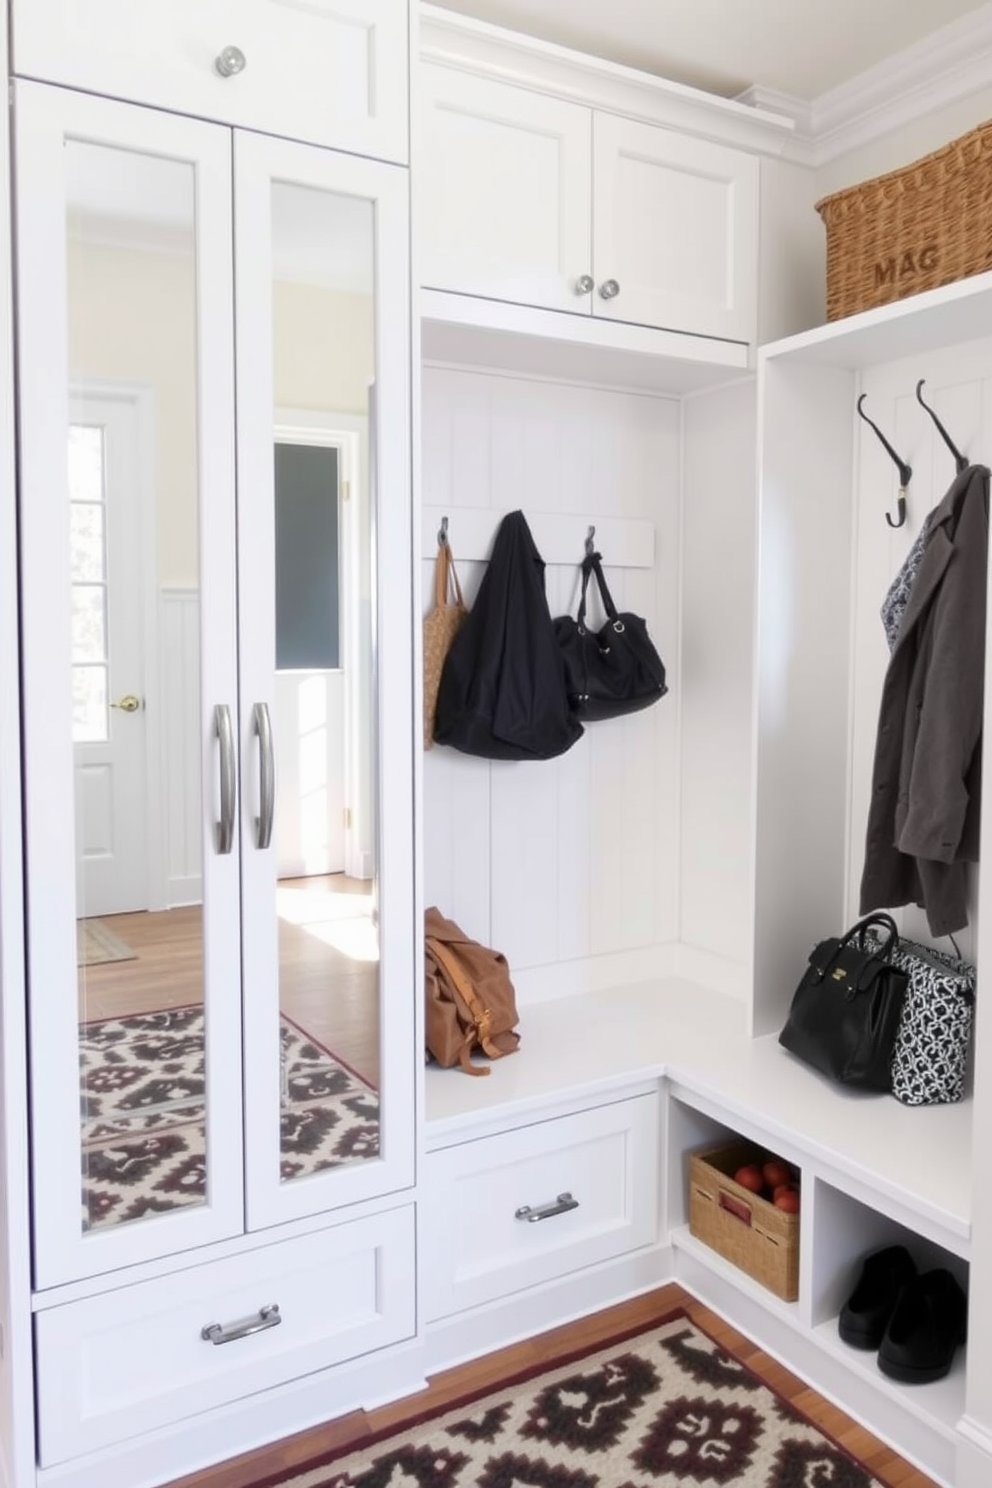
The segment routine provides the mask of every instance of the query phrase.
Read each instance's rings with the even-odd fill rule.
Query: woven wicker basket
[[[992,120],[987,122],[910,165],[827,196],[815,204],[827,230],[827,319],[832,320],[992,269]]]
[[[771,1155],[747,1141],[739,1140],[712,1145],[689,1155],[689,1232],[785,1301],[794,1301],[798,1295],[799,1243],[799,1215],[788,1213],[735,1182],[731,1175],[744,1164],[764,1161]]]

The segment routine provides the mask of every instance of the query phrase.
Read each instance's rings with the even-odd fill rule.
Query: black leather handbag
[[[609,719],[642,709],[659,700],[667,691],[665,667],[647,632],[646,620],[630,612],[618,613],[603,575],[601,554],[588,551],[582,563],[581,596],[576,619],[568,615],[555,618],[555,632],[564,662],[566,695],[573,715],[584,722]],[[586,629],[587,594],[590,575],[595,575],[607,620],[598,631]]]
[[[839,1084],[868,1091],[891,1092],[893,1052],[909,978],[891,959],[900,942],[895,921],[887,914],[877,912],[861,920],[842,937],[823,940],[815,948],[793,998],[788,1018],[778,1041],[795,1056]],[[868,930],[879,931],[878,937],[867,935]]]

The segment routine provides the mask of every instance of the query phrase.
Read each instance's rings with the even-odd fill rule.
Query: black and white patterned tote
[[[961,1100],[965,1092],[967,1060],[973,1027],[976,972],[968,962],[937,949],[901,937],[897,948],[891,955],[892,963],[908,973],[909,980],[892,1059],[892,1094],[906,1105],[949,1103]]]

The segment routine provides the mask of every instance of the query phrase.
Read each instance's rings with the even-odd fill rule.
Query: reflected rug
[[[802,1414],[770,1390],[752,1371],[681,1313],[643,1333],[500,1389],[323,1464],[265,1480],[269,1488],[880,1488],[884,1486]]]
[[[204,1054],[204,1020],[202,1007],[185,1007],[83,1024],[80,1029],[83,1229],[87,1231],[204,1201],[206,1190]],[[285,1180],[379,1155],[378,1093],[295,1023],[281,1017],[280,1177]]]
[[[136,952],[101,920],[94,918],[77,920],[77,965],[82,967],[136,959]]]

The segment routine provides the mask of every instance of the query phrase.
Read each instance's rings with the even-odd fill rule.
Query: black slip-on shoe
[[[900,1245],[892,1245],[869,1255],[864,1259],[856,1285],[841,1311],[838,1322],[839,1335],[844,1342],[856,1348],[875,1350],[879,1348],[902,1289],[917,1277],[915,1263],[906,1248]]]
[[[904,1383],[928,1383],[944,1377],[950,1370],[956,1348],[966,1340],[967,1300],[964,1291],[948,1270],[940,1268],[924,1273],[905,1287],[890,1318],[878,1352],[878,1367],[885,1375]]]

